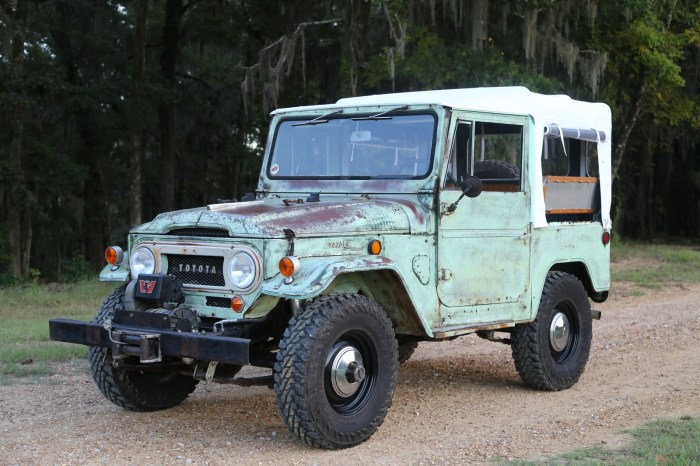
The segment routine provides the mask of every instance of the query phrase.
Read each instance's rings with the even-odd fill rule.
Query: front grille
[[[218,229],[210,228],[201,228],[193,227],[191,228],[184,228],[172,230],[167,235],[187,236],[196,237],[229,237],[229,234],[227,230]]]
[[[224,286],[223,266],[224,258],[213,256],[177,255],[167,255],[168,261],[168,274],[174,275],[181,280],[183,284],[213,286]]]
[[[206,296],[206,305],[209,306],[214,307],[231,308],[231,298],[218,297]]]

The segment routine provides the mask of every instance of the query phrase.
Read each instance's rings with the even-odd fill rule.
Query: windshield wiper
[[[362,117],[354,117],[350,120],[382,120],[391,119],[391,116],[385,116],[390,113],[408,108],[408,105],[401,105],[379,113],[374,115]]]
[[[313,119],[304,122],[298,123],[294,123],[290,126],[318,125],[317,124],[327,123],[329,121],[326,118],[332,115],[343,112],[342,108],[337,110],[334,110],[325,114],[323,114]]]

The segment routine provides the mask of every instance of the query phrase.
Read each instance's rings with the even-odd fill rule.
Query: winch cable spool
[[[173,310],[162,308],[156,308],[148,309],[147,312],[169,315],[172,330],[184,332],[195,332],[198,330],[201,320],[193,310],[187,307],[178,307]]]

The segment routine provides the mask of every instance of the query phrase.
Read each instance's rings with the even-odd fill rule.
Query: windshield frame
[[[285,115],[280,117],[274,127],[274,133],[270,141],[269,148],[266,155],[266,162],[264,166],[264,177],[271,181],[283,180],[300,182],[307,181],[335,181],[339,180],[346,181],[378,180],[407,181],[424,180],[433,174],[437,145],[437,138],[440,125],[440,118],[437,112],[431,108],[424,108],[420,109],[411,109],[392,112],[390,116],[382,117],[382,121],[409,116],[430,116],[433,121],[432,132],[430,140],[430,154],[425,166],[425,172],[419,175],[412,176],[398,174],[394,175],[312,176],[294,176],[273,174],[272,169],[275,150],[280,131],[284,123],[302,123],[310,121],[319,116],[314,114],[292,115]],[[340,119],[349,120],[358,118],[362,121],[372,120],[378,113],[377,107],[370,109],[364,109],[348,108],[323,118],[329,122]]]

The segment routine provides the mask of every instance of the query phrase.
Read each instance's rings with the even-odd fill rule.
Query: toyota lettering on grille
[[[179,264],[179,272],[189,272],[196,273],[213,274],[217,274],[216,265],[209,266],[211,265],[197,265],[183,264]]]

